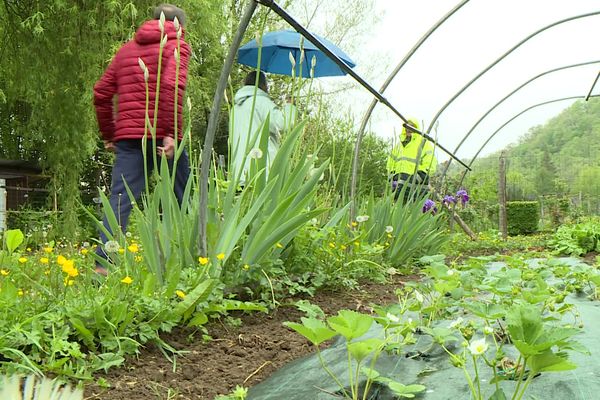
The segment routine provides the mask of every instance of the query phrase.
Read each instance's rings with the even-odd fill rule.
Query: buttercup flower
[[[8,271],[4,269],[0,269],[0,275],[4,276],[8,276],[9,275],[9,271]]]
[[[137,253],[139,250],[139,248],[137,244],[136,243],[132,243],[132,244],[128,246],[128,251],[132,253]]]
[[[219,260],[223,260],[225,258],[225,254],[224,253],[221,253],[217,254],[216,258]]]
[[[18,259],[19,263],[22,263],[23,264],[27,262],[27,258],[23,257],[21,257]]]
[[[88,254],[89,250],[86,248],[82,248],[84,249],[81,249],[80,253],[85,256],[86,255]]]
[[[247,264],[244,264],[242,268],[245,270],[249,270],[250,268],[251,267]]]
[[[43,251],[48,254],[52,252],[53,250],[53,248],[51,247],[45,247],[44,246]]]
[[[201,265],[205,265],[208,264],[209,260],[207,257],[199,257],[199,259],[198,260]]]
[[[179,298],[184,299],[186,296],[185,292],[184,292],[180,290],[176,290],[176,294]]]
[[[120,281],[123,283],[128,285],[132,283],[133,281],[133,279],[131,277],[127,276],[125,277]]]
[[[481,339],[475,340],[471,342],[468,346],[468,348],[472,355],[477,356],[481,355],[487,351],[488,349],[488,345],[486,342],[485,337]]]
[[[57,264],[61,266],[68,260],[64,257],[65,256],[59,255],[56,260]]]

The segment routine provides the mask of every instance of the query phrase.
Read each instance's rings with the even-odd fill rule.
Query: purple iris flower
[[[445,205],[455,204],[456,203],[456,199],[454,196],[450,195],[445,195],[447,196],[444,196],[442,203]]]
[[[396,180],[392,180],[391,184],[392,188],[392,191],[395,191],[397,189],[398,185],[398,181]]]
[[[435,202],[430,199],[426,199],[428,200],[425,200],[422,210],[423,213],[426,213],[430,211],[434,214],[437,212],[437,207],[435,207]]]
[[[456,197],[460,199],[463,206],[469,201],[469,196],[466,190],[465,189],[461,189],[456,193]]]

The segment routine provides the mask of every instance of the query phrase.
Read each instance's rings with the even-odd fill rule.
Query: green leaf
[[[93,334],[85,325],[80,319],[71,316],[70,321],[71,323],[81,337],[84,344],[91,349],[95,349],[96,347],[94,342],[95,338]]]
[[[555,354],[550,350],[544,351],[544,353],[532,356],[527,361],[527,365],[531,368],[533,373],[542,372],[555,372],[571,370],[577,368],[576,364],[569,362],[566,353],[559,352]]]
[[[187,313],[200,302],[206,299],[210,294],[218,281],[214,279],[207,279],[198,285],[191,291],[190,291],[180,303],[178,303],[174,310],[174,314],[182,316]]]
[[[337,316],[328,317],[327,321],[330,327],[339,334],[345,337],[348,342],[363,335],[369,330],[373,322],[373,318],[368,315],[349,310],[340,310]]]
[[[201,326],[207,323],[208,322],[208,318],[206,314],[202,312],[198,312],[192,317],[188,323],[189,328],[190,327],[194,327]]]
[[[347,347],[350,354],[358,363],[362,362],[368,356],[381,350],[383,344],[383,340],[376,338],[370,338],[362,341],[348,343]]]
[[[379,372],[372,368],[370,368],[363,366],[360,370],[362,374],[366,376],[367,378],[368,379],[373,381],[377,380],[381,376]]]
[[[399,397],[410,398],[414,398],[416,393],[419,393],[425,390],[427,388],[425,386],[416,384],[410,385],[405,385],[398,382],[393,381],[389,381],[388,386],[395,395]]]
[[[283,324],[297,332],[309,340],[313,345],[317,346],[323,342],[330,339],[336,335],[336,332],[328,328],[323,321],[313,318],[309,318],[301,317],[302,324],[290,322],[284,322]]]
[[[507,400],[506,396],[503,390],[504,389],[497,389],[489,398],[488,400]]]
[[[11,254],[23,243],[24,239],[24,235],[20,229],[13,230],[7,230],[5,233],[5,240],[8,252]]]
[[[506,313],[505,308],[497,304],[491,304],[479,302],[469,302],[464,304],[464,308],[474,313],[475,315],[488,320],[502,318]]]

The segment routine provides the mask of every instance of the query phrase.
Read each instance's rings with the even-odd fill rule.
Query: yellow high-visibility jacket
[[[395,174],[405,174],[412,175],[421,170],[430,176],[435,173],[437,166],[437,162],[434,152],[434,145],[416,133],[412,134],[411,139],[405,146],[401,143],[406,139],[406,130],[403,126],[400,138],[396,138],[397,141],[394,146],[387,161],[387,172],[390,177]]]

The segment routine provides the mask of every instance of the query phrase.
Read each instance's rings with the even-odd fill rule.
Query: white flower
[[[128,231],[125,233],[125,235],[127,238],[131,238],[132,237],[132,233]]]
[[[119,251],[120,247],[120,244],[116,241],[112,240],[105,242],[105,250],[108,252],[114,253]]]
[[[387,319],[393,323],[398,323],[400,320],[400,318],[395,315],[391,314],[392,313],[387,313],[386,316]]]
[[[148,82],[149,78],[149,71],[143,60],[140,58],[138,58],[138,63],[142,71],[143,71],[144,77],[145,82]]]
[[[449,269],[447,272],[448,277],[449,276],[451,276],[455,275],[455,274],[457,271],[453,269]]]
[[[90,243],[86,241],[87,242],[84,242],[82,243],[82,247],[87,248],[91,247],[90,246]]]
[[[361,215],[356,217],[356,221],[360,223],[368,221],[369,217],[368,215]]]
[[[481,355],[487,351],[488,349],[488,345],[486,342],[485,337],[481,339],[475,340],[470,343],[468,347],[469,350],[472,355],[476,356]]]
[[[423,303],[424,299],[423,295],[418,291],[416,289],[414,292],[414,296],[416,300],[420,303]]]
[[[296,61],[291,51],[290,51],[288,55],[290,63],[291,63],[292,69],[293,70],[296,64]]]
[[[487,335],[491,335],[494,331],[494,329],[488,326],[485,326],[483,330],[484,334]]]
[[[392,233],[394,229],[393,226],[388,225],[388,226],[385,227],[385,232],[389,234],[391,234]]]
[[[163,31],[164,33],[165,16],[164,12],[161,11],[160,17],[159,20],[159,27],[162,33]]]
[[[461,325],[463,321],[463,318],[461,317],[459,317],[449,325],[450,329],[453,329]]]
[[[261,149],[259,148],[252,148],[249,153],[249,157],[253,159],[259,159],[263,157],[263,153]]]

